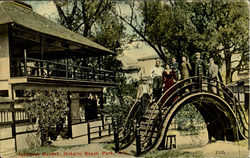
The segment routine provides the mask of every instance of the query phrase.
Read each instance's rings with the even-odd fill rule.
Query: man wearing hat
[[[195,71],[194,75],[197,76],[206,76],[206,73],[205,64],[204,60],[201,59],[201,55],[198,51],[197,53],[195,53],[196,58],[195,65],[195,69],[194,69]],[[205,84],[203,83],[202,84],[202,89],[207,90],[207,88]],[[206,82],[205,81],[205,79],[202,79],[202,82]],[[197,86],[196,89],[198,88]]]
[[[203,76],[207,75],[205,73],[205,64],[203,60],[202,61],[201,56],[199,52],[198,52],[196,53],[195,54],[196,58],[195,65],[195,76],[199,76],[199,75]]]
[[[162,82],[162,78],[163,68],[161,66],[161,62],[162,61],[158,60],[157,59],[155,67],[151,70],[151,76],[153,79],[153,98],[156,100],[160,98],[161,94]]]
[[[142,84],[139,85],[137,93],[137,101],[141,100],[141,103],[143,107],[142,109],[143,109],[142,111],[144,112],[146,107],[149,105],[150,101],[150,88],[148,84],[147,85],[147,80],[146,78],[142,78]]]
[[[215,80],[210,81],[210,82],[213,86],[211,88],[214,93],[217,93],[217,84],[216,86],[217,82],[216,82],[218,79],[218,72],[219,74],[218,64],[217,66],[214,62],[214,59],[212,58],[210,58],[210,63],[209,72],[209,76],[213,78]]]
[[[172,61],[171,68],[175,73],[176,76],[179,81],[180,79],[180,75],[179,68],[179,64],[176,60],[176,57],[172,57]]]

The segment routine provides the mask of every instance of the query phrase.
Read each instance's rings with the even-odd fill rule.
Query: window
[[[0,96],[3,97],[9,97],[8,90],[0,90]]]

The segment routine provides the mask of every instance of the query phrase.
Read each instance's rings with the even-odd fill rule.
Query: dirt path
[[[63,140],[53,141],[53,145],[61,148],[57,150],[52,153],[48,153],[47,155],[33,156],[36,157],[70,157],[68,158],[75,157],[131,157],[135,157],[129,153],[135,153],[135,148],[130,148],[127,152],[124,150],[125,153],[116,153],[110,150],[104,149],[104,146],[108,145],[104,142],[108,142],[113,139],[113,136],[108,137],[101,139],[97,139],[91,142],[91,144],[87,144],[87,140],[86,137],[82,137],[70,140]],[[247,147],[240,146],[236,143],[224,141],[218,141],[211,143],[207,143],[203,144],[204,141],[197,143],[202,146],[196,148],[184,149],[178,148],[177,151],[193,153],[198,152],[205,157],[229,158],[239,157],[244,158],[250,156]],[[182,147],[186,146],[189,144],[193,144],[194,142],[192,138],[188,137],[181,136],[176,133],[178,137],[177,145],[179,142],[179,148],[183,143]],[[197,137],[197,140],[202,140]],[[202,134],[202,138],[205,138]],[[167,157],[167,155],[163,155]],[[174,148],[173,153],[175,149]]]
[[[105,142],[108,142],[113,139],[113,136],[110,137],[105,137],[101,139],[97,139],[92,141],[91,144],[83,144],[83,142],[87,142],[86,141],[84,137],[77,138],[73,140],[63,140],[54,142],[53,144],[57,146],[65,146],[66,144],[69,145],[80,145],[82,146],[72,148],[70,149],[60,149],[55,152],[60,154],[57,156],[74,157],[134,157],[134,156],[126,154],[127,153],[116,153],[113,151],[111,151],[104,149]]]
[[[201,152],[203,156],[204,155],[208,157],[212,157],[229,158],[234,158],[238,157],[243,158],[247,158],[249,155],[250,157],[249,152],[247,148],[239,145],[237,143],[225,141],[215,141],[217,142],[209,143],[207,144],[202,147],[198,148],[188,149],[181,150],[183,151],[194,152]]]

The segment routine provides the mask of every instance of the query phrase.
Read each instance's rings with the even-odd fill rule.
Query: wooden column
[[[68,92],[67,93],[67,98],[69,111],[68,114],[68,137],[71,138],[72,138],[72,121],[71,112],[72,114],[71,105],[71,101],[70,94],[72,93]]]
[[[27,73],[27,52],[25,48],[24,50],[24,74],[26,77]]]
[[[15,119],[16,121],[15,116],[15,110],[14,112],[15,109],[14,102],[15,104],[14,99],[15,101],[14,93],[15,95],[14,88],[14,87],[15,86],[11,85],[11,98],[13,102],[10,104],[10,107],[12,111],[12,136],[14,139],[15,147],[15,151],[17,151],[17,147],[16,132],[16,122]]]
[[[66,69],[65,74],[66,72],[66,77],[68,80],[69,75],[68,77],[68,57],[66,57]]]
[[[100,109],[101,113],[101,119],[103,128],[104,130],[104,116],[102,112],[104,107],[103,104],[103,90],[100,95],[100,99],[99,104],[100,102],[100,107],[101,111]]]
[[[40,37],[40,50],[41,60],[45,59],[44,58],[44,41],[42,37]],[[43,76],[44,75],[43,62],[40,62],[40,68],[41,76]]]
[[[100,56],[98,56],[98,66],[100,71],[101,68],[101,64],[100,59],[101,61]]]

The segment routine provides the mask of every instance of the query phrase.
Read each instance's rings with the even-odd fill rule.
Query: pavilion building
[[[110,70],[105,70],[101,67],[104,56],[115,55],[115,53],[104,47],[54,22],[34,12],[30,6],[22,2],[10,1],[2,1],[0,4],[0,97],[4,97],[14,101],[21,101],[24,97],[24,92],[28,89],[38,90],[61,89],[67,91],[69,112],[65,124],[67,125],[69,137],[73,138],[79,136],[86,131],[86,122],[91,121],[104,121],[103,115],[100,112],[103,107],[103,89],[107,87],[116,87],[115,76],[115,72]],[[97,60],[92,65],[87,62],[89,58]],[[14,104],[15,108],[22,108],[22,104]]]

